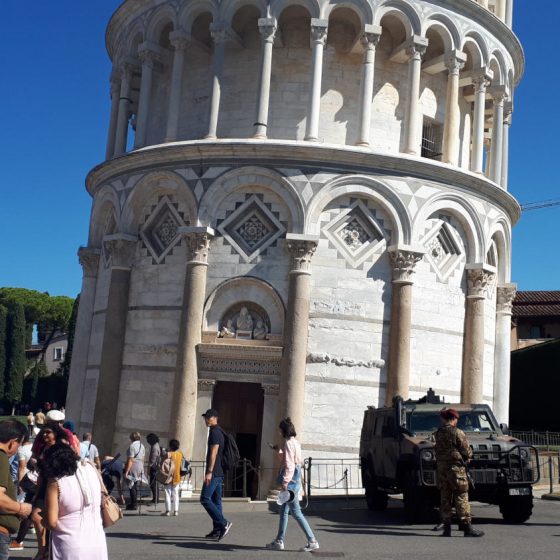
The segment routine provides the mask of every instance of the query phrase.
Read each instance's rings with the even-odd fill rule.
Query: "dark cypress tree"
[[[4,395],[4,390],[5,386],[4,382],[6,365],[6,341],[7,319],[7,314],[8,312],[5,306],[0,305],[0,399],[2,399]]]
[[[67,378],[69,378],[75,333],[77,315],[79,307],[80,295],[78,295],[74,302],[71,314],[68,325],[68,344],[64,360],[60,367],[60,373]]]
[[[26,343],[26,324],[23,304],[17,302],[9,302],[8,306],[6,340],[6,358],[5,381],[5,392],[4,397],[12,406],[12,413],[16,404],[20,402],[22,397],[24,375],[26,370],[25,341]]]

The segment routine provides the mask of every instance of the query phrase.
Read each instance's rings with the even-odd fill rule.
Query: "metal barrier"
[[[551,432],[547,431],[543,432],[529,431],[518,431],[510,430],[509,435],[521,440],[525,443],[532,446],[544,448],[548,451],[551,447],[560,448],[560,432]]]
[[[304,469],[307,493],[308,497],[311,497],[313,491],[320,490],[322,495],[327,494],[339,495],[343,490],[346,495],[361,495],[364,491],[362,485],[360,462],[360,458],[316,458],[310,457],[304,460]]]

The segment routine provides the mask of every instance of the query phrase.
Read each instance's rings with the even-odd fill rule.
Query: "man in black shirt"
[[[222,466],[222,456],[224,445],[224,434],[222,430],[218,425],[218,412],[214,409],[209,409],[202,415],[209,430],[206,461],[206,470],[204,483],[200,497],[200,502],[212,519],[213,523],[213,530],[205,536],[208,538],[223,539],[230,529],[232,524],[224,518],[222,508],[222,493],[224,477],[224,472]]]

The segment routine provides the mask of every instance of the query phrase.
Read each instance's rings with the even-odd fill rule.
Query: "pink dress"
[[[57,529],[51,532],[51,560],[108,560],[107,548],[105,534],[103,530],[100,510],[101,498],[101,487],[95,468],[91,464],[87,464],[81,468],[83,486],[87,485],[87,488],[81,488],[77,475],[64,477],[58,480],[59,494],[59,517]]]

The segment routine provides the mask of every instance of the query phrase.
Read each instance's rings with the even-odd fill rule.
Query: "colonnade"
[[[507,100],[505,86],[490,86],[492,75],[486,67],[468,72],[471,79],[460,80],[467,55],[457,50],[445,53],[445,65],[430,60],[423,64],[423,57],[428,46],[428,39],[415,35],[393,51],[391,61],[408,64],[408,95],[405,103],[404,152],[416,156],[421,156],[421,140],[419,133],[422,117],[420,102],[421,74],[423,70],[433,74],[447,70],[447,88],[442,161],[455,166],[459,165],[460,137],[460,116],[459,102],[462,85],[473,85],[475,93],[470,162],[470,170],[476,173],[486,173],[491,180],[505,187],[507,176],[507,135],[511,113],[504,115],[504,104]],[[146,146],[147,121],[152,105],[151,95],[154,74],[165,58],[161,47],[145,42],[139,46],[138,55],[141,65],[135,60],[127,58],[111,76],[111,112],[106,158],[121,156],[126,151],[129,118],[132,112],[131,87],[133,72],[141,73],[140,92],[136,110],[136,132],[134,149]],[[305,141],[318,143],[324,54],[328,33],[328,20],[312,18],[310,30],[312,51],[305,135]],[[370,134],[376,50],[382,31],[381,26],[366,24],[362,32],[361,40],[364,50],[362,66],[356,145],[368,148],[371,142]],[[258,24],[262,43],[258,90],[252,137],[267,139],[271,85],[273,45],[277,32],[277,21],[271,18],[260,18]],[[198,44],[196,40],[182,31],[174,31],[170,33],[173,56],[165,135],[165,142],[180,140],[178,133],[186,52]],[[226,46],[239,42],[236,33],[230,28],[212,24],[210,29],[214,47],[211,71],[211,89],[205,139],[216,139],[219,122]],[[483,170],[486,99],[489,95],[493,101],[493,119],[491,149],[486,158],[491,164]]]
[[[494,0],[494,12],[496,16],[510,27],[512,26],[513,6],[513,0]],[[472,0],[488,10],[490,8],[490,4],[489,0]]]

